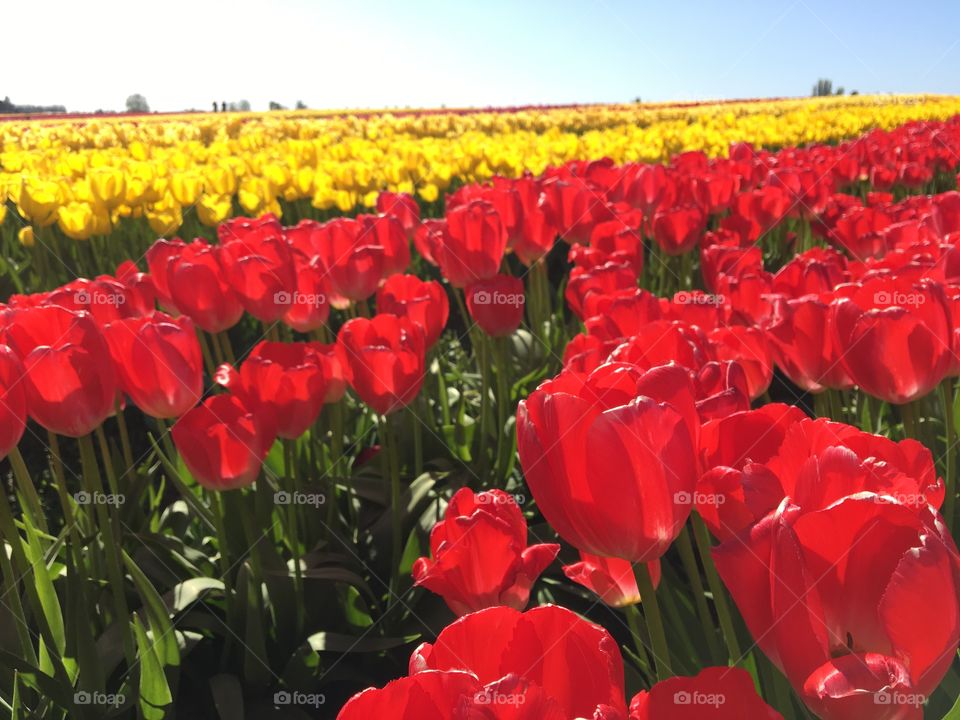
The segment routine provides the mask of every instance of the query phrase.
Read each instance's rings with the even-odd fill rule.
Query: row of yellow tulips
[[[281,201],[309,200],[316,209],[347,212],[359,206],[372,206],[380,189],[414,193],[427,203],[436,200],[454,184],[487,180],[494,175],[513,177],[576,159],[609,157],[617,161],[662,161],[679,152],[698,149],[712,156],[724,154],[732,142],[743,141],[762,147],[838,141],[874,127],[889,128],[914,120],[944,119],[960,112],[960,98],[944,96],[855,96],[812,99],[684,105],[614,105],[515,110],[508,112],[438,112],[329,114],[313,112],[156,115],[54,119],[27,122],[0,120],[0,224],[6,213],[14,210],[25,224],[43,228],[56,223],[64,234],[76,240],[108,235],[121,217],[145,217],[155,234],[170,235],[181,227],[184,213],[193,208],[199,221],[211,228],[237,212],[282,214]],[[33,231],[24,229],[20,241],[29,242]]]

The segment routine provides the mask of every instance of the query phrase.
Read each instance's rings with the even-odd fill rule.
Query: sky
[[[63,104],[71,111],[122,110],[129,94],[144,94],[152,110],[209,109],[213,101],[249,101],[254,109],[266,109],[271,100],[290,107],[300,100],[313,108],[450,107],[567,103],[687,100],[808,95],[820,76],[849,91],[960,93],[960,2],[953,0],[674,0],[662,3],[643,0],[241,0],[167,0],[147,3],[136,0],[11,0],[3,5],[0,95],[22,104]]]

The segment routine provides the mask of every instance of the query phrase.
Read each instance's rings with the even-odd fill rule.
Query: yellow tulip
[[[209,227],[215,227],[226,219],[231,216],[232,206],[230,195],[204,195],[196,205],[197,212],[201,223]]]
[[[18,241],[25,247],[33,247],[35,244],[35,235],[33,227],[28,225],[20,229],[18,233]]]
[[[89,204],[80,202],[72,202],[58,209],[58,225],[65,235],[75,240],[86,240],[94,233],[96,220],[94,210]]]

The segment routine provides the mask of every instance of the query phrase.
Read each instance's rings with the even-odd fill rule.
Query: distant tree
[[[641,98],[640,96],[636,96],[633,100],[633,102],[637,104],[641,104],[642,102]]]
[[[843,86],[839,86],[841,87],[838,87],[835,94],[839,96],[845,94],[845,90]]]
[[[832,89],[832,80],[821,78],[817,82],[813,87],[812,96],[817,97],[829,96],[833,94]]]
[[[302,101],[301,100],[297,100],[295,107],[295,109],[300,110],[302,110],[307,109],[307,105]]]
[[[142,94],[136,93],[127,98],[126,103],[126,108],[128,112],[140,112],[144,113],[149,112],[149,106],[145,97]]]
[[[237,109],[242,112],[250,112],[251,108],[250,102],[246,100],[240,100],[237,104]]]
[[[855,96],[859,95],[859,91],[857,90],[853,90],[850,94],[851,96]]]
[[[269,101],[269,110],[273,111],[280,110],[286,110],[286,107],[279,103],[274,101]]]

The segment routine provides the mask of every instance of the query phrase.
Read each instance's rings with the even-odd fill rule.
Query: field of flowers
[[[960,420],[960,98],[939,96],[855,97],[725,103],[346,113],[188,114],[0,120],[0,467],[5,481],[0,516],[0,705],[10,718],[577,720],[739,719],[960,720],[960,557],[956,545]]]

